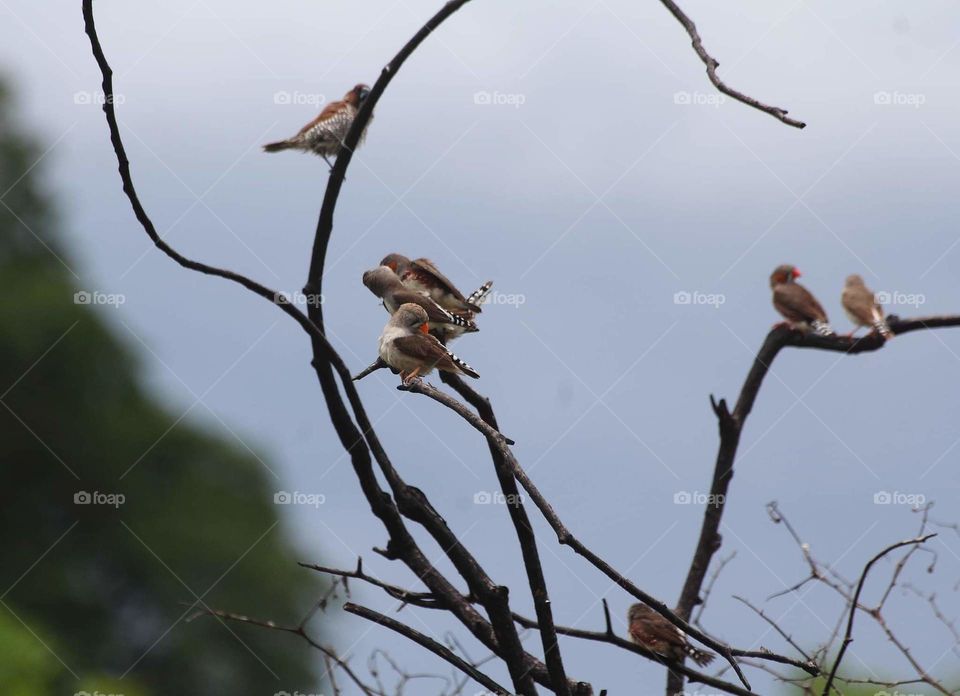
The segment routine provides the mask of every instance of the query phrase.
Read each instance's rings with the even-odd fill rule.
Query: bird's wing
[[[773,301],[777,310],[789,320],[809,322],[814,321],[828,322],[827,316],[821,305],[807,289],[796,283],[779,284],[775,289],[773,295]]]
[[[425,273],[432,277],[435,282],[440,285],[458,300],[463,301],[465,298],[452,282],[443,275],[429,259],[423,258],[419,258],[411,261],[411,270],[416,273]]]
[[[429,298],[413,291],[404,289],[397,289],[391,295],[398,306],[405,303],[413,303],[422,307],[427,313],[429,321],[435,323],[455,323],[454,316],[442,308]]]
[[[474,378],[479,378],[479,373],[445,348],[436,338],[428,334],[419,333],[408,336],[402,336],[394,339],[393,344],[396,349],[417,361],[438,369],[442,371],[462,373]]]
[[[347,121],[351,118],[348,106],[342,99],[328,103],[317,117],[303,127],[297,135],[304,135],[319,127],[332,131],[337,129],[339,125],[342,121]]]

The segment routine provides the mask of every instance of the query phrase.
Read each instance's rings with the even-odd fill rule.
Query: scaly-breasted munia
[[[386,364],[399,371],[403,382],[408,383],[419,375],[426,375],[434,369],[478,378],[480,374],[448,350],[429,331],[428,313],[419,304],[405,303],[397,308],[384,328],[379,339],[379,355]]]
[[[430,260],[423,258],[412,260],[400,254],[393,253],[386,256],[380,263],[393,269],[407,287],[431,298],[444,309],[453,313],[478,313],[482,311],[481,305],[492,287],[492,281],[488,281],[468,297],[464,297],[457,287],[442,274]]]
[[[316,118],[306,125],[294,137],[262,146],[265,152],[276,152],[291,149],[314,153],[321,156],[332,167],[328,158],[337,154],[353,122],[361,105],[368,95],[371,88],[364,84],[358,84],[341,99],[329,103]],[[358,144],[363,142],[371,117],[364,129]]]
[[[685,657],[689,657],[700,666],[706,666],[716,657],[713,653],[696,649],[689,643],[685,634],[661,615],[645,604],[636,603],[628,610],[628,629],[630,637],[634,642],[668,659],[679,662]]]
[[[886,340],[892,338],[893,334],[884,316],[882,307],[876,300],[874,293],[866,287],[861,275],[854,274],[847,277],[841,299],[843,307],[848,317],[856,327],[850,335],[854,334],[859,327],[868,327],[876,331]]]
[[[828,318],[823,308],[813,295],[804,287],[794,281],[802,274],[797,268],[787,263],[776,268],[770,276],[770,286],[773,292],[773,303],[776,310],[794,327],[806,329],[808,327],[821,336],[828,336],[834,333],[829,324]]]
[[[363,284],[378,297],[382,299],[384,307],[392,314],[396,312],[402,304],[411,303],[418,305],[425,311],[431,332],[443,343],[458,337],[466,332],[475,332],[479,329],[470,319],[448,312],[430,298],[406,287],[395,272],[389,266],[382,266],[366,271],[363,275]]]

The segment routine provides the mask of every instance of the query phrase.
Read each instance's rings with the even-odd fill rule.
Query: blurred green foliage
[[[187,624],[197,593],[208,606],[296,624],[320,591],[316,578],[296,565],[297,555],[286,537],[272,501],[276,483],[254,456],[222,437],[202,431],[160,407],[138,382],[136,359],[92,307],[74,303],[75,279],[65,266],[73,264],[57,236],[58,219],[40,181],[39,148],[18,127],[8,94],[0,89],[0,392],[0,549],[0,681],[5,696],[98,692],[140,696],[167,694],[273,694],[279,691],[316,691],[315,655],[295,636],[203,616]],[[122,506],[74,503],[80,491],[125,495]],[[131,215],[131,228],[116,234],[139,234]]]

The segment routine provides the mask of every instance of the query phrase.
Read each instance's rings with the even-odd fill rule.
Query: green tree
[[[178,417],[162,409],[140,383],[135,357],[91,307],[74,303],[73,277],[64,266],[73,264],[56,234],[57,216],[38,179],[38,148],[18,131],[8,94],[0,88],[0,395],[0,543],[4,560],[0,567],[0,678],[5,694],[64,694],[85,690],[134,696],[171,693],[254,694],[316,690],[315,655],[296,637],[207,617],[186,624],[196,592],[210,606],[296,623],[320,590],[316,579],[295,564],[298,557],[285,535],[271,498],[275,487],[256,458],[223,438],[181,422],[161,438]],[[75,504],[75,496],[82,491],[124,495],[123,505]],[[140,458],[135,470],[121,480],[121,475]]]

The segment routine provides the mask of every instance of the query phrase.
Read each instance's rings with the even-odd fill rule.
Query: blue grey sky
[[[521,462],[575,534],[641,586],[670,604],[676,600],[699,530],[703,506],[675,504],[675,494],[707,492],[718,441],[708,394],[734,399],[758,347],[777,316],[770,304],[767,276],[781,262],[796,264],[840,331],[851,329],[838,302],[845,275],[856,272],[898,304],[887,309],[902,316],[960,312],[958,212],[960,7],[951,2],[684,2],[728,83],[809,123],[801,132],[715,93],[680,26],[658,2],[476,2],[459,11],[415,53],[385,93],[341,195],[325,274],[325,314],[335,345],[352,368],[368,364],[387,315],[360,282],[360,274],[391,250],[430,258],[466,290],[491,277],[499,300],[481,315],[481,330],[453,346],[476,369]],[[323,506],[284,508],[307,559],[350,568],[361,554],[370,573],[416,588],[409,572],[370,553],[387,538],[367,507],[326,415],[303,332],[269,304],[229,283],[181,270],[150,245],[122,195],[98,100],[99,81],[76,2],[0,0],[0,62],[46,152],[41,165],[59,197],[78,290],[121,293],[126,303],[100,309],[142,359],[145,380],[185,422],[206,424],[264,455],[281,490],[324,494]],[[303,286],[327,169],[321,160],[292,153],[263,155],[260,144],[289,135],[357,82],[373,83],[383,65],[440,5],[419,0],[241,3],[211,0],[134,3],[96,0],[101,38],[115,72],[118,112],[142,199],[164,237],[188,257],[231,268],[290,293]],[[770,523],[764,504],[776,499],[820,559],[852,578],[878,549],[913,534],[920,521],[907,504],[875,505],[878,491],[926,496],[939,520],[958,522],[960,331],[912,333],[865,357],[787,349],[777,360],[744,433],[724,525],[722,557],[734,551],[702,619],[706,629],[741,647],[789,648],[731,595],[752,599],[810,648],[827,634],[843,609],[833,592],[815,585],[765,603],[766,596],[802,580],[808,569],[783,527]],[[394,391],[395,378],[380,373],[359,385],[378,433],[406,480],[422,488],[498,582],[510,585],[517,610],[533,614],[520,558],[505,508],[474,503],[474,495],[497,487],[484,441],[458,418],[427,399]],[[600,598],[608,597],[622,631],[629,597],[555,540],[533,510],[558,623],[601,628]],[[564,641],[569,674],[619,693],[661,694],[664,670],[629,653]],[[916,596],[897,595],[888,617],[931,674],[958,674],[951,637]],[[419,670],[447,671],[434,658],[355,618],[327,618],[330,639],[359,664],[379,645]],[[846,674],[914,676],[906,661],[864,616],[845,664]],[[938,596],[948,616],[959,614],[960,536],[946,529],[931,545],[940,558],[933,575],[914,565],[909,579]],[[452,624],[435,614],[407,609],[399,617],[437,637]],[[378,592],[356,587],[357,599],[385,611],[393,604]],[[783,688],[755,669],[749,675],[761,694]],[[865,592],[873,600],[892,566],[883,562]],[[418,534],[441,568],[440,549]]]

